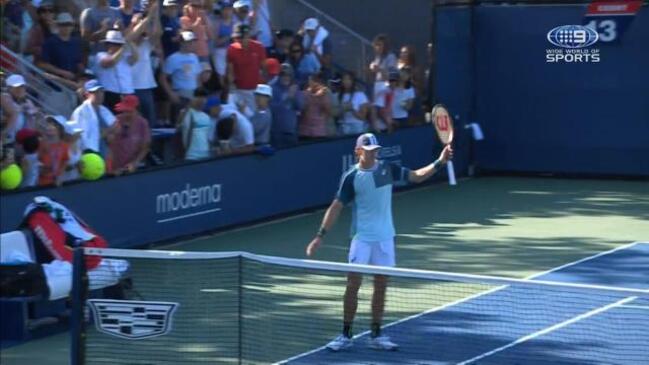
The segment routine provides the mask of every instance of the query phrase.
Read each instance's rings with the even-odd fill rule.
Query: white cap
[[[318,28],[319,24],[319,23],[318,19],[314,18],[309,18],[305,20],[304,25],[304,29],[307,30],[315,30]]]
[[[18,74],[13,74],[6,79],[6,85],[13,88],[23,86],[27,83],[26,82],[23,76]]]
[[[269,85],[265,84],[258,84],[256,89],[254,93],[256,94],[272,97],[272,89]]]
[[[251,2],[247,0],[238,0],[233,4],[233,8],[237,9],[245,7],[251,8]]]
[[[359,136],[356,143],[356,148],[361,148],[365,150],[375,150],[381,148],[375,135],[371,133],[366,133]]]
[[[125,44],[126,42],[121,32],[117,30],[110,30],[106,33],[106,37],[102,42],[118,44]]]
[[[56,23],[59,24],[72,24],[74,23],[74,19],[73,18],[69,13],[65,12],[61,13],[59,13],[56,18]]]
[[[181,34],[182,40],[185,41],[191,41],[196,40],[196,36],[195,36],[194,32],[190,31],[182,31]]]
[[[163,7],[176,6],[180,5],[179,4],[177,0],[164,0],[163,3]]]

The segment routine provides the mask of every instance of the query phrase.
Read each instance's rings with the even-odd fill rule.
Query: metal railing
[[[273,26],[280,28],[287,28],[296,30],[300,28],[301,22],[308,18],[313,17],[317,18],[322,26],[329,31],[329,39],[331,40],[334,55],[333,62],[337,65],[347,70],[354,71],[359,79],[366,80],[368,74],[367,70],[372,54],[372,46],[371,41],[305,0],[274,0],[272,4],[271,15]]]
[[[61,115],[69,117],[77,105],[77,95],[75,91],[64,85],[56,81],[52,76],[47,74],[27,60],[12,51],[5,46],[1,46],[2,66],[5,77],[11,74],[20,74],[25,78],[28,98],[45,113],[50,114]]]

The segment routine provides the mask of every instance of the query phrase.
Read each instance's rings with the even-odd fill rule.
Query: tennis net
[[[75,314],[87,325],[74,353],[81,353],[84,364],[260,364],[279,363],[302,364],[536,364],[574,363],[641,364],[649,357],[649,290],[573,284],[334,263],[263,256],[240,252],[216,253],[105,249],[85,249],[87,255],[100,255],[106,261],[127,262],[129,267],[120,290],[105,294],[93,292],[96,298],[73,298],[85,305],[86,310]],[[368,349],[373,275],[389,276],[389,284],[382,331],[401,347],[395,353]],[[340,352],[327,351],[323,346],[342,332],[343,300],[347,273],[364,274],[364,283],[359,293],[358,311],[353,326],[355,346]],[[102,278],[90,272],[90,284]]]

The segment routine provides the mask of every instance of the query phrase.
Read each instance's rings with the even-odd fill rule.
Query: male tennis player
[[[353,203],[352,240],[348,258],[348,263],[394,267],[395,263],[394,241],[395,231],[393,224],[391,202],[393,183],[406,180],[413,183],[420,183],[431,177],[438,169],[452,157],[452,150],[450,146],[445,147],[436,161],[425,167],[413,171],[393,163],[377,160],[378,151],[381,147],[373,134],[367,133],[358,137],[355,152],[359,162],[343,175],[337,195],[325,214],[322,224],[315,238],[311,241],[306,250],[307,256],[312,256],[320,245],[328,230],[333,226],[345,204]],[[349,273],[344,298],[343,333],[325,346],[334,352],[352,346],[352,323],[356,313],[358,301],[358,294],[362,281],[362,274]],[[379,350],[396,350],[399,346],[392,342],[389,337],[381,334],[381,323],[383,315],[387,282],[387,276],[375,275],[372,302],[372,317],[370,347]]]

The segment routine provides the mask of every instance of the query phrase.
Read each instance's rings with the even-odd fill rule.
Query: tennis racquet
[[[438,136],[442,144],[446,146],[452,145],[454,134],[453,121],[448,111],[445,106],[441,104],[436,104],[433,108],[431,112],[432,121],[435,127]],[[450,185],[457,185],[453,163],[450,159],[447,163],[447,170]]]

